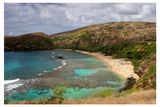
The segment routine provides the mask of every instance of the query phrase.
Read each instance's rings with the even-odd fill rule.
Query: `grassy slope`
[[[112,54],[115,49],[116,51],[116,48],[122,48],[128,45],[133,44],[138,42],[142,42],[146,41],[155,40],[155,23],[150,23],[138,22],[134,23],[128,22],[121,22],[119,23],[108,23],[91,26],[86,27],[79,30],[76,30],[68,33],[66,32],[62,34],[51,35],[52,37],[53,42],[57,47],[58,48],[68,48],[81,50],[92,51],[102,51],[105,53],[108,48],[113,51],[109,52],[108,50],[107,54]]]
[[[37,50],[52,49],[54,48],[53,44],[51,40],[48,35],[47,35],[43,33],[32,33],[30,34],[26,34],[18,36],[5,36],[5,51],[20,51],[33,50]]]

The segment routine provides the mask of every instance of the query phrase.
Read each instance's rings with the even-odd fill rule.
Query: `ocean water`
[[[4,66],[5,72],[5,77],[4,75],[5,80],[11,80],[19,78],[20,79],[24,79],[35,78],[37,75],[38,74],[42,73],[46,71],[51,70],[60,66],[61,64],[62,63],[58,61],[51,58],[52,52],[50,51],[32,51],[30,52],[5,52],[5,68]]]
[[[110,87],[115,89],[115,91],[120,89],[124,87],[125,80],[120,77],[116,74],[110,71],[110,68],[100,60],[94,57],[76,52],[68,51],[29,51],[27,52],[5,52],[5,70],[4,74],[5,79],[5,83],[4,87],[5,91],[5,100],[10,101],[14,101],[16,102],[25,100],[44,99],[45,97],[50,98],[54,95],[53,91],[55,87],[67,87],[65,97],[68,99],[77,99],[86,98],[96,92]],[[66,59],[59,59],[55,56],[62,56]]]

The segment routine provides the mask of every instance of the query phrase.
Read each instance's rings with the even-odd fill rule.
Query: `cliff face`
[[[5,51],[19,51],[34,50],[38,50],[53,49],[53,44],[49,36],[44,33],[32,33],[30,34],[26,34],[18,36],[5,36],[4,41],[5,39],[4,43]]]

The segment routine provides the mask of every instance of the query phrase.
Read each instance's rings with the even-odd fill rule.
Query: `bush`
[[[128,36],[128,32],[123,32],[124,36]]]
[[[59,104],[63,104],[65,99],[66,99],[64,94],[66,93],[66,88],[64,87],[56,87],[55,89],[54,87],[53,94],[54,94],[51,99],[58,99],[59,100]]]
[[[140,88],[138,89],[134,88],[131,88],[133,89],[122,91],[122,92],[115,95],[115,97],[118,97],[130,94],[136,92],[142,91],[144,89]]]
[[[156,44],[153,44],[149,45],[146,43],[142,43],[140,44],[136,44],[129,46],[126,47],[119,51],[119,55],[118,53],[117,56],[120,57],[131,59],[141,60],[142,58],[143,57],[148,55],[152,53],[153,51],[155,54],[156,50]]]
[[[113,88],[109,88],[104,90],[103,90],[95,93],[90,96],[89,98],[101,97],[104,98],[112,95],[114,91],[114,89]]]

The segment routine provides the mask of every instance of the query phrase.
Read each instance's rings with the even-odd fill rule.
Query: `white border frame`
[[[148,106],[149,107],[153,106],[160,107],[160,91],[159,92],[158,90],[160,90],[160,84],[159,85],[160,79],[160,54],[158,54],[160,51],[160,0],[158,3],[158,0],[0,0],[0,60],[0,75],[1,87],[0,91],[1,97],[0,102],[1,106],[16,106],[14,107],[21,106],[29,106],[27,105],[19,105],[21,104],[15,105],[4,105],[4,70],[4,36],[4,3],[156,3],[156,29],[157,35],[156,33],[157,39],[157,53],[157,60],[156,65],[157,63],[157,70],[156,68],[157,74],[157,97],[156,98],[157,102],[155,103],[158,103],[153,105],[151,104],[143,104],[145,105],[139,104],[120,104],[122,105],[114,104],[106,104],[96,105],[92,104],[88,105],[86,104],[80,105],[76,104],[76,106],[86,106],[84,107],[91,106],[112,106],[116,107],[133,106],[137,106],[144,107]],[[57,106],[55,107],[62,106],[74,106],[72,105],[67,104],[65,105],[46,105],[49,106]],[[47,106],[43,104],[44,105],[37,105],[40,106]],[[38,106],[36,105],[31,105],[34,106]]]

